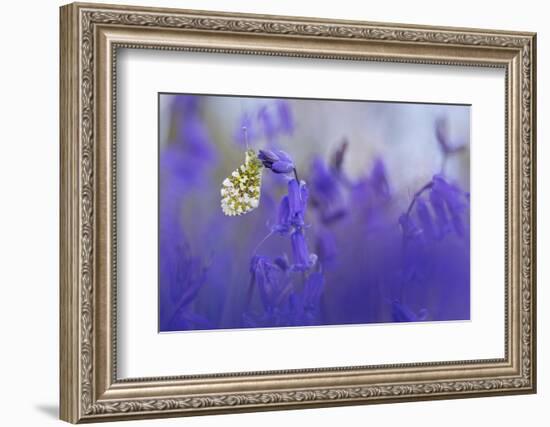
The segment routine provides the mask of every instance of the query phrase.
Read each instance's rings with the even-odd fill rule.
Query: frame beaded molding
[[[78,22],[80,74],[78,78],[80,110],[79,197],[79,337],[79,419],[98,420],[109,414],[180,414],[210,409],[278,408],[299,403],[314,405],[363,402],[375,399],[401,400],[451,396],[456,393],[485,394],[500,390],[506,392],[531,392],[535,389],[534,306],[535,278],[533,274],[535,263],[535,160],[533,102],[534,86],[534,38],[526,35],[492,34],[470,30],[411,28],[381,24],[336,22],[311,22],[299,19],[242,15],[207,15],[190,11],[157,12],[146,10],[124,10],[124,7],[111,8],[73,5],[78,8]],[[96,25],[136,26],[163,29],[197,30],[213,32],[252,33],[280,36],[299,36],[315,38],[349,39],[445,45],[511,48],[521,51],[521,243],[521,375],[514,377],[396,384],[248,393],[205,395],[176,398],[163,398],[109,401],[99,402],[94,400],[94,342],[93,327],[94,305],[94,145],[94,60],[94,30]],[[334,59],[366,59],[346,56],[282,53],[280,55]],[[391,62],[460,64],[460,61],[439,62],[410,59],[396,60]],[[235,53],[236,51],[220,49],[190,49],[199,51]],[[250,49],[239,53],[273,55],[278,53],[257,51]],[[156,49],[178,49],[173,47],[159,45],[150,47]],[[113,108],[113,126],[116,126],[116,110]],[[495,66],[481,61],[476,66]],[[458,362],[442,362],[437,365],[452,365]],[[116,377],[116,360],[112,375]],[[113,91],[116,83],[116,74],[113,78]],[[127,47],[142,47],[129,43]],[[116,200],[116,187],[112,194]],[[113,268],[116,275],[116,259]],[[368,60],[388,60],[374,58]]]

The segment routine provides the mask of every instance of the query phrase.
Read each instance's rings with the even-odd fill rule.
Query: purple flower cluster
[[[317,256],[309,251],[306,235],[306,215],[309,193],[306,183],[298,180],[298,175],[291,157],[283,151],[260,150],[258,157],[266,168],[277,174],[290,174],[287,185],[287,194],[282,197],[279,206],[276,224],[272,225],[270,235],[274,234],[289,237],[293,264],[289,263],[286,252],[272,259],[262,255],[254,255],[251,260],[250,272],[251,276],[251,286],[257,286],[262,304],[262,313],[256,313],[252,310],[245,312],[244,317],[246,326],[284,326],[311,325],[320,323],[320,305],[324,282],[324,277],[320,271],[315,271]]]
[[[159,244],[159,285],[161,310],[159,317],[161,330],[203,329],[211,327],[210,321],[204,316],[197,313],[193,306],[196,298],[206,279],[207,268],[203,259],[192,254],[192,249],[181,219],[182,207],[186,200],[192,196],[193,189],[206,184],[205,176],[208,168],[215,162],[216,156],[209,137],[207,129],[200,116],[199,98],[192,96],[182,96],[176,98],[171,106],[172,117],[178,125],[160,156],[160,171]]]
[[[215,139],[203,112],[213,100],[197,96],[175,96],[169,110],[169,137],[160,154],[159,260],[160,331],[211,329],[459,320],[470,319],[470,305],[469,192],[451,176],[453,163],[467,148],[467,144],[452,136],[447,118],[438,118],[433,127],[433,154],[436,165],[442,158],[442,165],[410,187],[397,183],[394,159],[380,155],[352,161],[367,165],[361,171],[350,174],[351,151],[357,148],[358,141],[345,137],[333,151],[322,155],[311,142],[311,152],[305,154],[302,146],[298,151],[293,133],[298,122],[289,100],[269,100],[258,102],[258,109],[245,112],[235,127],[238,145],[228,147]],[[247,214],[236,217],[225,217],[219,208],[219,184],[242,160],[244,144],[260,147],[258,158],[265,169],[259,206]]]

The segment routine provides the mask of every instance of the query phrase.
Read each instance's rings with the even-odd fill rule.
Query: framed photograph
[[[536,187],[535,106],[536,36],[531,33],[87,4],[72,4],[61,7],[61,213],[60,354],[61,418],[71,423],[527,393],[536,391]]]

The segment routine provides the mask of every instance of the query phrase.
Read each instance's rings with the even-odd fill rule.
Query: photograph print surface
[[[470,105],[206,95],[161,93],[159,97],[159,231],[158,248],[159,276],[159,332],[177,331],[463,320],[470,320]]]

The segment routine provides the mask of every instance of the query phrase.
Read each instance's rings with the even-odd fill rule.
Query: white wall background
[[[0,86],[0,262],[0,323],[1,327],[0,378],[1,424],[33,426],[61,425],[57,418],[58,384],[58,197],[59,158],[58,153],[58,6],[62,3],[56,0],[8,2],[2,6]],[[550,404],[550,379],[546,363],[550,353],[550,338],[545,335],[550,322],[548,291],[545,287],[550,275],[550,267],[544,260],[550,249],[550,241],[543,238],[549,234],[550,195],[545,189],[550,178],[550,170],[543,165],[550,161],[550,150],[545,144],[550,128],[542,118],[550,115],[550,95],[546,76],[550,75],[550,35],[544,3],[533,0],[485,2],[466,0],[460,2],[416,1],[359,2],[355,0],[340,0],[336,2],[314,2],[303,0],[275,0],[262,2],[250,0],[161,0],[132,0],[133,4],[174,7],[348,19],[534,31],[538,31],[538,115],[539,119],[538,230],[539,259],[538,282],[539,319],[538,324],[539,393],[534,395],[292,411],[259,413],[154,421],[127,422],[123,426],[170,425],[205,426],[232,425],[246,426],[315,425],[362,425],[460,426],[492,424],[502,426],[543,424]]]

